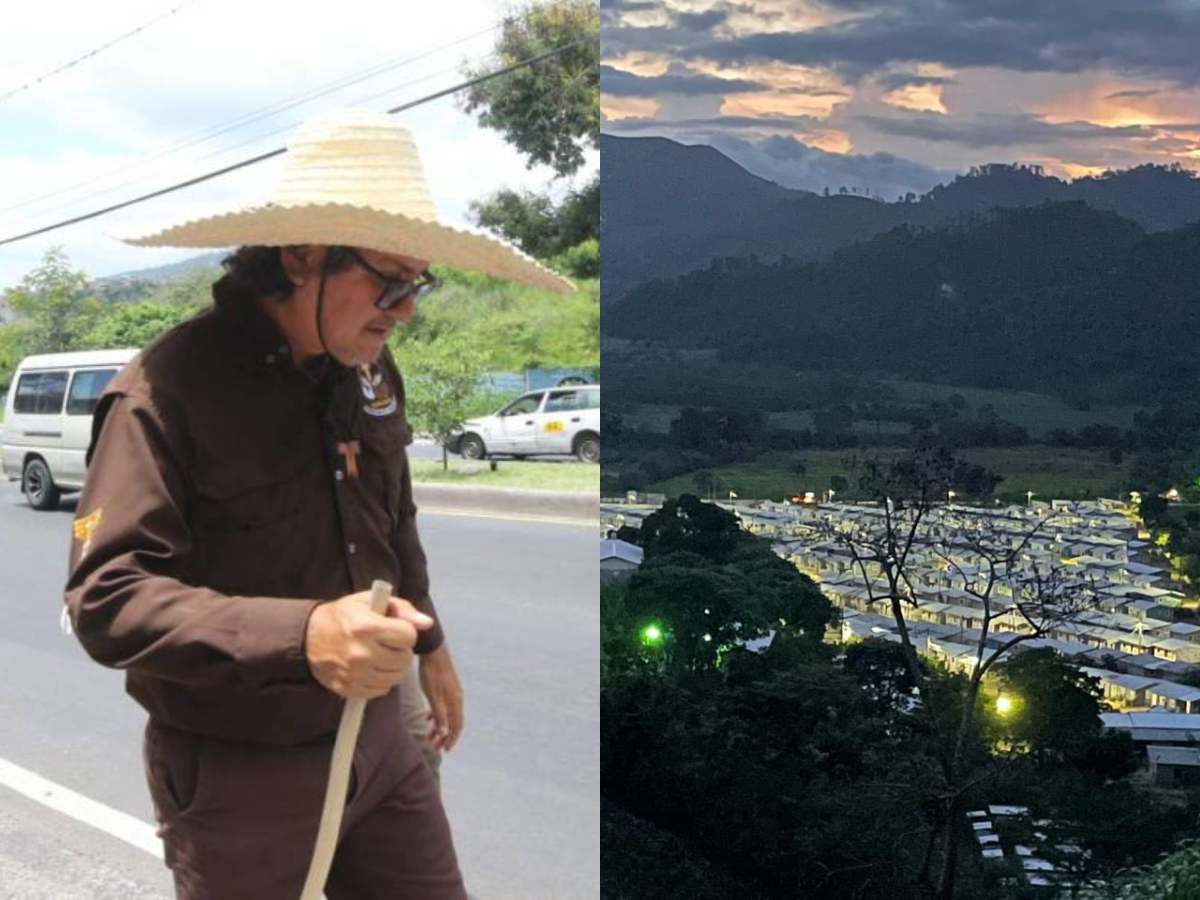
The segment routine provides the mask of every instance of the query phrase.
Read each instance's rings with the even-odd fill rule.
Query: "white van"
[[[25,358],[18,366],[8,393],[0,442],[0,458],[4,475],[10,480],[19,480],[27,500],[36,510],[56,509],[61,494],[82,489],[86,467],[85,458],[91,435],[93,414],[99,399],[112,377],[139,352],[135,348],[39,355]]]

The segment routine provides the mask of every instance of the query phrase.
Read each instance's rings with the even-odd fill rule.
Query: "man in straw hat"
[[[460,900],[466,896],[433,774],[403,722],[398,692],[416,652],[422,689],[431,702],[432,744],[448,750],[461,730],[462,694],[431,599],[405,448],[410,439],[401,378],[385,344],[391,332],[437,284],[430,261],[566,292],[571,284],[498,240],[439,224],[409,132],[385,115],[347,110],[305,124],[288,147],[282,179],[270,203],[191,221],[130,242],[146,246],[237,247],[214,286],[215,306],[151,343],[108,387],[96,410],[89,477],[78,506],[66,596],[76,633],[92,658],[127,672],[127,690],[149,713],[144,752],[150,790],[178,896],[190,900],[296,900],[305,881],[343,698],[385,698],[367,705],[326,895],[332,900]],[[362,599],[375,578],[396,587],[385,615],[373,614]]]

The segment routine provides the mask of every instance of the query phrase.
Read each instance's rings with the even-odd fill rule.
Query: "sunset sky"
[[[843,185],[872,189],[889,199],[906,190],[922,191],[972,165],[991,162],[1040,164],[1051,174],[1070,177],[1151,162],[1200,167],[1200,2],[1191,0],[835,0],[602,0],[602,99],[606,133],[622,136],[660,136],[717,146],[756,174],[811,191]]]

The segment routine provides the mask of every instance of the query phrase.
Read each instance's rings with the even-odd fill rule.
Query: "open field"
[[[1087,410],[1079,410],[1060,398],[1024,391],[992,390],[889,379],[883,383],[896,391],[902,403],[926,405],[936,401],[947,402],[951,395],[957,394],[964,398],[972,412],[984,404],[991,404],[999,418],[1024,426],[1036,439],[1053,429],[1076,431],[1089,424],[1110,425],[1123,429],[1132,428],[1135,414],[1142,409],[1136,406],[1121,406],[1094,404]]]
[[[1086,411],[1076,409],[1060,398],[1027,392],[978,389],[926,383],[888,380],[884,383],[896,391],[899,405],[928,406],[935,402],[945,403],[956,393],[969,404],[962,418],[971,419],[980,407],[990,404],[999,418],[1025,427],[1034,439],[1039,439],[1052,429],[1076,431],[1087,425],[1111,425],[1124,430],[1133,427],[1134,417],[1141,407],[1095,405]],[[634,403],[621,407],[626,424],[663,433],[668,432],[671,421],[678,416],[681,406],[668,404]],[[814,428],[812,410],[798,408],[792,411],[772,411],[765,414],[770,428],[776,429],[801,430]],[[908,433],[908,423],[859,419],[853,425],[854,432],[866,435]],[[802,402],[803,392],[798,390],[798,401]]]
[[[1128,466],[1112,464],[1105,453],[1034,446],[1017,448],[980,448],[957,451],[960,457],[989,469],[1005,477],[997,488],[997,494],[1015,497],[1031,490],[1040,499],[1116,496],[1124,490]],[[828,489],[834,476],[843,476],[851,484],[844,499],[853,499],[857,493],[858,468],[867,457],[885,460],[895,459],[906,451],[896,449],[874,450],[817,450],[792,453],[765,453],[758,462],[738,464],[711,469],[716,479],[713,496],[724,497],[732,490],[743,498],[781,498],[808,491],[819,493]],[[697,492],[695,473],[688,473],[651,486],[649,490],[674,495]],[[804,474],[797,472],[797,464],[804,464]]]
[[[791,371],[764,361],[754,364],[724,362],[716,351],[698,348],[669,348],[661,345],[604,338],[601,346],[611,373],[608,406],[621,412],[627,423],[665,433],[683,403],[705,406],[737,404],[740,408],[763,409],[773,428],[800,430],[812,427],[812,410],[840,403],[856,406],[876,402],[895,407],[926,408],[935,402],[946,403],[956,394],[967,403],[958,415],[963,419],[974,420],[982,407],[990,406],[999,418],[1023,426],[1037,440],[1053,429],[1076,431],[1089,424],[1131,428],[1140,406],[1095,403],[1081,410],[1062,397],[1024,391],[981,388],[906,380],[886,371]],[[858,421],[854,430],[861,433],[904,433],[909,428],[906,423]]]

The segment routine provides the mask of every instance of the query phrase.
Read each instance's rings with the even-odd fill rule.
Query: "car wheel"
[[[45,462],[37,457],[27,462],[24,469],[22,480],[22,490],[30,506],[38,510],[51,510],[57,508],[60,498],[60,491],[55,485],[50,471]]]
[[[462,440],[460,446],[460,452],[463,458],[468,459],[484,459],[486,456],[486,449],[481,438],[473,434],[468,434]]]
[[[600,456],[600,444],[599,437],[594,435],[585,435],[577,442],[576,449],[576,455],[581,462],[595,463],[599,462]]]

